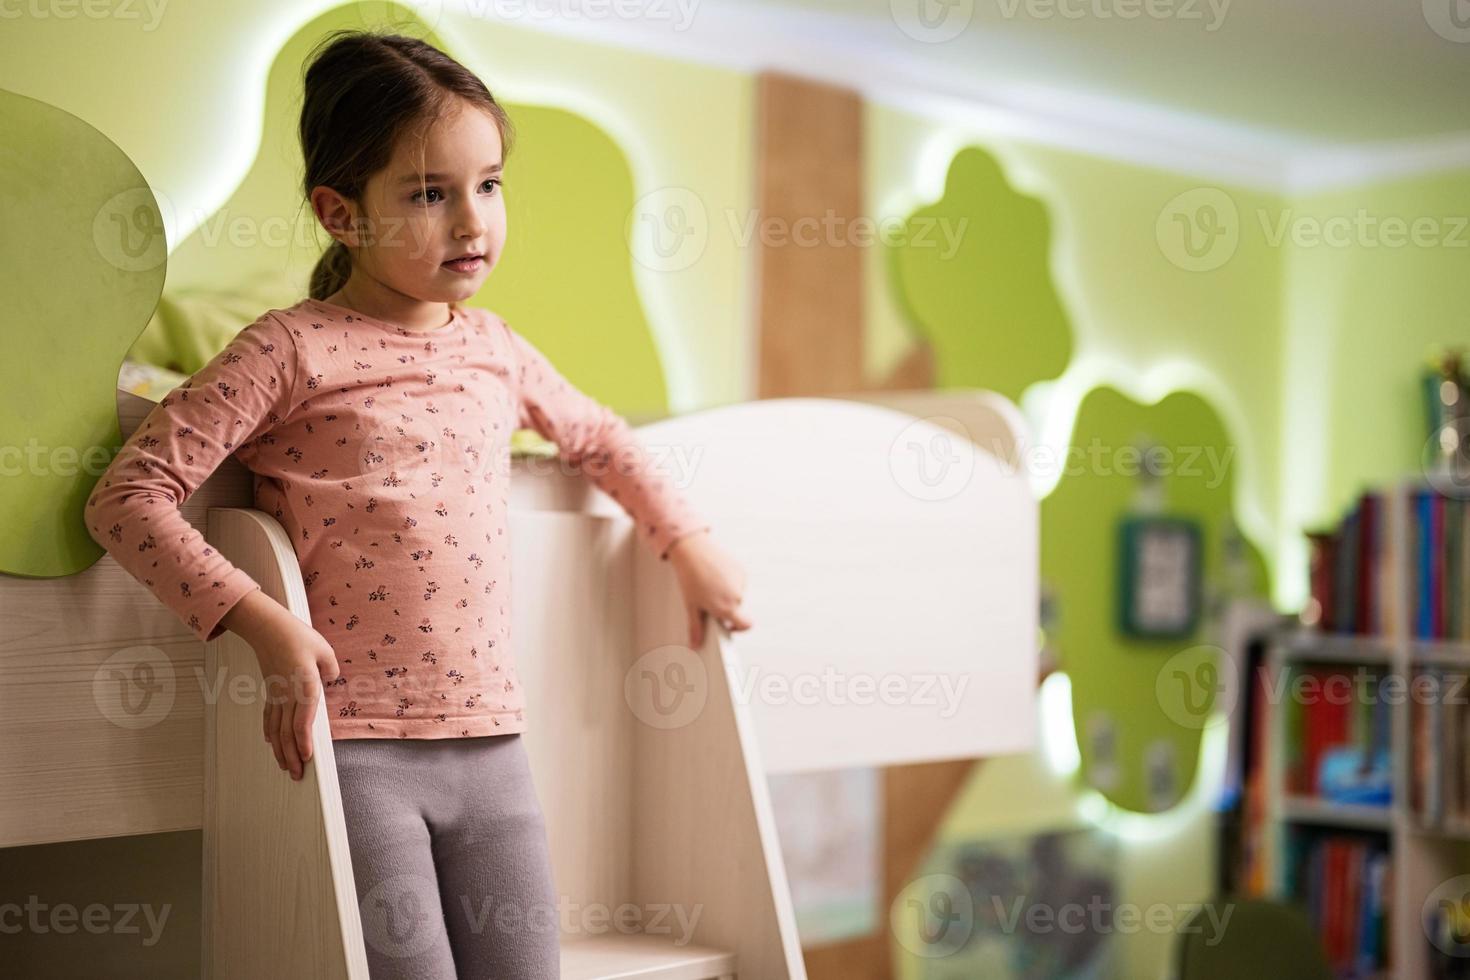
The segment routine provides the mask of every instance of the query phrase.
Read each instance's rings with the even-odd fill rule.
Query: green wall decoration
[[[913,325],[934,346],[938,387],[977,387],[998,391],[1017,403],[1028,385],[1059,376],[1072,354],[1072,330],[1051,274],[1050,251],[1052,223],[1044,203],[1014,190],[993,155],[975,146],[961,150],[950,163],[943,198],[910,214],[892,254],[896,292]]]
[[[1033,384],[1022,403],[1037,437],[1060,450],[1083,396],[1096,385],[1112,384],[1148,402],[1170,391],[1189,390],[1207,397],[1235,435],[1239,473],[1236,521],[1250,539],[1266,548],[1281,603],[1281,579],[1295,579],[1298,559],[1282,546],[1298,534],[1289,502],[1311,488],[1320,465],[1311,414],[1301,426],[1295,387],[1282,374],[1299,355],[1315,360],[1304,372],[1326,379],[1321,355],[1334,349],[1330,336],[1299,343],[1287,328],[1297,311],[1323,321],[1337,314],[1320,304],[1321,291],[1292,292],[1296,259],[1267,234],[1259,217],[1287,213],[1296,203],[1281,194],[995,133],[982,124],[921,114],[871,103],[865,116],[865,148],[874,170],[868,177],[870,203],[878,214],[904,216],[915,210],[912,201],[936,201],[961,147],[981,146],[1002,163],[1009,183],[1042,200],[1052,221],[1050,279],[1062,296],[1072,330],[1072,345],[1062,377],[1050,384]],[[1159,244],[1156,225],[1175,199],[1186,199],[1204,186],[1227,194],[1240,218],[1239,240],[1229,261],[1209,272],[1182,269]],[[892,268],[882,280],[888,291],[868,295],[867,347],[874,352],[869,374],[880,378],[913,347],[913,334],[923,328],[898,300],[906,285]],[[1429,314],[1450,283],[1439,275],[1440,291],[1401,292],[1402,309]],[[1321,248],[1315,260],[1329,266],[1337,249]],[[1401,249],[1394,265],[1414,265]]]
[[[142,328],[162,292],[166,259],[159,208],[141,173],[117,146],[85,121],[43,102],[0,89],[0,208],[12,233],[0,237],[0,330],[8,346],[0,392],[0,512],[0,573],[46,578],[74,574],[92,565],[103,552],[86,531],[82,511],[90,491],[121,442],[116,412],[117,371],[125,350]]]
[[[1154,405],[1142,405],[1114,387],[1093,387],[1080,397],[1061,477],[1042,501],[1042,574],[1065,613],[1047,638],[1072,681],[1074,722],[1083,757],[1082,773],[1106,772],[1105,784],[1095,787],[1117,806],[1141,813],[1162,809],[1160,786],[1181,798],[1189,791],[1199,754],[1200,730],[1171,720],[1155,692],[1156,676],[1170,656],[1207,641],[1209,621],[1201,617],[1173,640],[1126,636],[1119,627],[1120,563],[1118,528],[1137,500],[1141,434],[1161,449],[1170,472],[1161,482],[1166,515],[1200,523],[1204,593],[1221,582],[1221,539],[1236,516],[1235,477],[1242,439],[1229,437],[1214,402],[1179,385]],[[919,330],[934,346],[940,386],[973,386],[996,390],[1017,402],[1031,385],[1066,376],[1075,356],[1071,326],[1057,288],[1049,210],[1041,201],[1015,191],[992,153],[968,145],[950,159],[941,200],[912,212],[907,223],[911,238],[891,249],[893,292],[910,328]],[[1094,766],[1087,718],[1127,718],[1108,742],[1111,757]],[[1262,555],[1247,542],[1254,594],[1264,594],[1267,571]],[[922,226],[931,237],[959,242],[950,254],[916,241]],[[1177,779],[1163,779],[1157,771],[1163,759],[1177,760]],[[1139,256],[1168,264],[1156,251]],[[1232,275],[1248,267],[1244,258]]]
[[[1079,733],[1088,732],[1088,719],[1100,713],[1128,721],[1117,728],[1114,752],[1117,778],[1112,785],[1096,787],[1118,806],[1143,813],[1159,810],[1158,779],[1149,780],[1149,759],[1173,758],[1180,768],[1172,784],[1181,798],[1193,780],[1202,727],[1181,723],[1157,695],[1157,679],[1171,658],[1210,640],[1210,619],[1206,615],[1189,634],[1168,642],[1127,637],[1117,627],[1117,525],[1133,508],[1138,488],[1136,440],[1142,432],[1161,453],[1163,509],[1169,516],[1196,521],[1201,528],[1202,568],[1206,605],[1225,583],[1223,537],[1232,519],[1235,452],[1232,439],[1212,406],[1196,393],[1174,392],[1152,405],[1140,404],[1111,386],[1090,390],[1079,410],[1066,469],[1055,490],[1041,502],[1041,566],[1043,576],[1053,583],[1066,611],[1052,637],[1062,667],[1072,679],[1074,725]],[[1250,595],[1266,595],[1267,572],[1259,551],[1247,545]],[[1079,737],[1084,773],[1091,768],[1092,738]],[[1160,742],[1172,743],[1172,751],[1157,748]]]

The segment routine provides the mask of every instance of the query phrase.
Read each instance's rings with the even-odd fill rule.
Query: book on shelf
[[[1392,628],[1396,611],[1392,593],[1392,543],[1387,532],[1387,513],[1384,495],[1376,492],[1364,492],[1335,528],[1310,533],[1310,589],[1317,611],[1317,626],[1324,632],[1345,634],[1382,635]]]
[[[1290,838],[1288,856],[1292,872],[1291,891],[1303,905],[1337,977],[1372,977],[1382,972],[1390,961],[1389,920],[1392,868],[1390,853],[1385,839],[1360,834],[1299,830]]]
[[[1222,890],[1234,890],[1257,896],[1265,895],[1270,891],[1267,821],[1269,802],[1265,760],[1267,756],[1272,717],[1270,711],[1270,675],[1261,645],[1252,645],[1247,655],[1249,686],[1244,706],[1245,746],[1240,804],[1239,843],[1235,851],[1240,862],[1230,887]]]
[[[1338,977],[1389,977],[1388,962],[1419,977],[1470,980],[1470,900],[1454,909],[1421,907],[1422,894],[1391,910],[1396,861],[1411,878],[1400,890],[1424,880],[1454,880],[1468,867],[1455,840],[1470,841],[1470,498],[1430,476],[1408,478],[1360,493],[1336,525],[1309,533],[1311,601],[1300,618],[1321,635],[1315,640],[1288,634],[1271,666],[1287,680],[1268,707],[1273,720],[1249,731],[1259,746],[1254,758],[1279,760],[1279,786],[1266,786],[1261,772],[1249,774],[1248,784],[1279,804],[1275,828],[1268,813],[1257,813],[1252,840],[1275,853],[1245,866],[1252,883],[1274,878],[1274,892],[1304,905]],[[1350,698],[1324,695],[1343,690],[1353,677]],[[1401,948],[1390,950],[1393,920]],[[1395,810],[1394,783],[1403,799]],[[1251,701],[1267,698],[1258,688]]]
[[[1460,832],[1470,831],[1470,703],[1470,678],[1465,669],[1452,669],[1429,665],[1415,669],[1409,698],[1412,762],[1410,769],[1410,807],[1420,825],[1427,828],[1454,829]]]
[[[1470,498],[1444,494],[1426,482],[1418,481],[1384,491],[1367,491],[1359,495],[1350,511],[1333,528],[1310,532],[1310,592],[1317,611],[1316,626],[1325,633],[1383,636],[1396,635],[1402,614],[1409,635],[1416,640],[1470,642]],[[1402,555],[1390,527],[1394,507],[1402,507],[1406,532]]]
[[[1391,705],[1383,690],[1387,666],[1363,665],[1348,667],[1325,664],[1291,664],[1284,690],[1285,790],[1290,795],[1343,804],[1387,807],[1391,802]]]
[[[1470,501],[1440,493],[1429,486],[1418,486],[1408,494],[1409,541],[1410,553],[1407,563],[1408,591],[1411,615],[1412,637],[1418,640],[1446,640],[1459,642],[1470,640],[1470,592],[1467,588],[1467,569],[1470,565],[1470,518],[1466,512]]]

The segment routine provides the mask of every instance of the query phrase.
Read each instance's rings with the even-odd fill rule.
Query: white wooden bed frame
[[[1011,466],[1025,440],[1015,406],[988,392],[858,393],[843,399],[780,399],[739,404],[659,421],[636,430],[750,575],[744,606],[755,628],[732,636],[711,623],[702,650],[688,651],[685,613],[671,567],[651,557],[616,504],[558,461],[517,459],[512,492],[512,646],[528,697],[526,741],[552,847],[557,892],[564,902],[563,978],[805,978],[801,949],[765,779],[767,773],[977,757],[1027,749],[1035,731],[1037,505],[1023,473]],[[7,623],[0,641],[0,847],[202,828],[204,975],[220,979],[288,975],[308,964],[311,977],[366,979],[365,950],[325,713],[315,718],[316,757],[299,783],[280,771],[260,734],[259,675],[251,649],[232,633],[203,645],[107,556],[81,574],[59,579],[0,578]],[[309,618],[301,577],[284,528],[253,506],[250,474],[231,459],[184,503],[183,515],[297,616]],[[675,904],[698,916],[692,938],[653,927],[635,935],[608,926],[626,902],[645,914]],[[672,660],[702,701],[670,723],[648,699]],[[752,676],[791,683],[824,672],[840,677],[842,697],[776,697]],[[924,702],[918,690],[937,677],[964,691],[955,712]],[[963,482],[932,483],[918,445],[967,470]],[[130,435],[154,403],[119,391],[120,431]],[[904,689],[904,698],[858,694]]]

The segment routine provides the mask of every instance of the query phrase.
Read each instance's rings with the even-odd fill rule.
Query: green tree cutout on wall
[[[1012,188],[994,157],[983,149],[971,147],[960,150],[949,166],[943,198],[910,214],[901,240],[890,252],[898,300],[916,329],[934,349],[937,387],[976,387],[996,391],[1017,402],[1026,386],[1061,375],[1072,354],[1072,330],[1050,273],[1051,221],[1044,203]]]
[[[1203,528],[1203,571],[1207,594],[1222,581],[1222,537],[1234,513],[1232,486],[1236,454],[1218,412],[1199,394],[1177,391],[1153,405],[1142,405],[1116,389],[1103,386],[1088,393],[1078,409],[1065,470],[1041,506],[1041,575],[1060,615],[1047,639],[1072,681],[1074,723],[1083,759],[1082,776],[1119,807],[1146,813],[1178,803],[1193,782],[1207,709],[1192,701],[1188,712],[1169,699],[1168,674],[1174,666],[1201,677],[1196,648],[1210,640],[1206,618],[1188,638],[1160,642],[1126,638],[1117,629],[1118,574],[1117,523],[1132,507],[1139,482],[1128,462],[1140,435],[1173,453],[1162,486],[1165,513],[1197,519]],[[906,239],[891,251],[894,294],[916,328],[934,348],[937,386],[986,388],[1018,401],[1029,386],[1061,376],[1073,355],[1072,330],[1051,274],[1052,223],[1043,202],[1015,191],[991,153],[969,146],[950,162],[943,198],[908,217]],[[1265,565],[1257,549],[1246,543],[1250,593],[1267,595]],[[1172,768],[1171,793],[1161,800],[1156,770],[1162,760]]]
[[[129,158],[104,135],[79,118],[43,102],[0,89],[0,128],[7,136],[0,157],[0,201],[10,228],[24,232],[0,236],[0,330],[7,343],[6,371],[0,389],[0,442],[7,479],[0,480],[0,571],[7,575],[45,577],[70,575],[89,567],[103,552],[87,533],[82,514],[87,497],[121,440],[116,411],[118,365],[157,302],[164,280],[164,244],[157,204],[143,176]]]
[[[1084,777],[1115,804],[1137,812],[1152,812],[1182,800],[1192,782],[1214,690],[1178,689],[1177,679],[1216,676],[1212,671],[1232,668],[1197,649],[1214,641],[1208,614],[1187,638],[1142,641],[1122,635],[1117,628],[1118,574],[1118,521],[1134,510],[1140,484],[1138,447],[1141,438],[1156,448],[1164,514],[1197,520],[1202,530],[1202,567],[1206,605],[1227,581],[1224,539],[1233,517],[1235,448],[1218,414],[1204,398],[1191,392],[1174,392],[1153,405],[1142,404],[1110,386],[1090,391],[1080,406],[1063,475],[1041,507],[1041,573],[1059,596],[1060,618],[1050,639],[1072,681],[1074,722],[1082,755]],[[1267,572],[1261,553],[1246,542],[1243,560],[1248,572],[1242,589],[1252,595],[1267,595]],[[1151,787],[1151,755],[1172,761],[1171,792],[1161,801],[1157,783]]]

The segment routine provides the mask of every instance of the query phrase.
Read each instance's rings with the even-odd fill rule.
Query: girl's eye
[[[413,192],[410,199],[414,203],[435,203],[435,201],[428,199],[426,195],[439,195],[442,199],[442,192],[437,188],[430,187],[426,190]],[[491,185],[489,193],[495,193],[495,188],[501,186],[503,182],[501,178],[489,178],[481,185],[482,189],[487,185]]]

